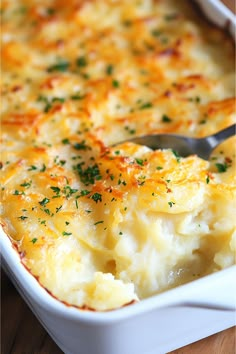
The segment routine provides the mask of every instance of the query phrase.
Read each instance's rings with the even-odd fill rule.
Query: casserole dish
[[[21,264],[18,255],[12,247],[9,240],[1,234],[3,264],[7,271],[12,277],[17,287],[40,320],[57,343],[65,353],[128,353],[132,352],[149,353],[165,352],[186,344],[210,334],[233,325],[235,300],[232,288],[234,267],[206,277],[149,299],[133,306],[108,313],[83,312],[59,302],[49,296],[46,292]],[[217,13],[218,24],[222,26],[224,17],[219,14],[219,7],[213,3],[209,3],[210,13]],[[218,293],[217,301],[213,297],[216,292]],[[232,32],[232,21],[229,26]],[[220,291],[224,286],[225,292]],[[210,319],[207,323],[205,318]],[[195,319],[193,324],[191,318]],[[184,319],[180,322],[179,318]]]

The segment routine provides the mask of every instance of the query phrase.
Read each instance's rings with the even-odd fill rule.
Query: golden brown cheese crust
[[[21,254],[23,262],[47,289],[60,299],[74,305],[102,310],[115,308],[233,264],[235,248],[234,198],[235,192],[233,139],[222,145],[207,162],[195,156],[181,158],[172,151],[154,151],[129,143],[110,148],[111,144],[142,134],[174,132],[198,137],[213,133],[233,123],[235,118],[234,79],[234,47],[231,39],[223,32],[205,22],[187,1],[160,0],[156,1],[91,1],[35,1],[19,0],[12,2],[3,0],[2,6],[2,128],[1,181],[2,194],[1,223]]]

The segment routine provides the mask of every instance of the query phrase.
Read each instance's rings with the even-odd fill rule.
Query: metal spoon
[[[202,138],[195,138],[178,135],[170,134],[159,134],[147,135],[136,137],[127,141],[146,146],[154,150],[159,149],[171,149],[178,153],[180,156],[185,157],[190,155],[195,154],[202,158],[207,160],[214,149],[222,142],[231,136],[235,135],[236,123],[227,128],[220,131],[215,134]],[[114,144],[117,145],[118,143]]]

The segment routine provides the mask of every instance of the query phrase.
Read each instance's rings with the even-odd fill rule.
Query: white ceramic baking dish
[[[44,327],[62,350],[67,354],[163,354],[235,325],[236,291],[236,266],[221,271],[144,300],[139,303],[113,311],[102,313],[79,310],[61,303],[50,295],[26,269],[21,263],[19,255],[13,247],[9,239],[1,229],[0,231],[1,263],[20,293]],[[217,0],[197,0],[207,16],[219,26],[227,26],[232,35],[235,35],[236,22],[232,13]]]

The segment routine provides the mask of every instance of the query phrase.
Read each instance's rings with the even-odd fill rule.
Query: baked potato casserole
[[[171,133],[202,137],[226,127],[235,121],[234,46],[232,39],[224,32],[206,21],[192,2],[184,0],[39,0],[3,0],[1,6],[2,25],[1,142],[1,225],[17,250],[25,267],[35,276],[43,287],[61,301],[80,308],[101,311],[115,309],[151,296],[234,264],[236,244],[235,225],[235,138],[230,138],[215,151],[208,162],[195,155],[184,158],[171,149],[153,151],[146,147],[120,141],[144,134]]]

